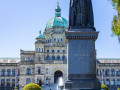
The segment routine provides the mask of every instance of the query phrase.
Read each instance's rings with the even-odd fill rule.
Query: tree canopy
[[[118,36],[119,42],[120,40],[120,0],[112,0],[113,6],[116,10],[118,12],[116,13],[118,14],[114,15],[112,23],[112,27],[113,35],[114,35]]]

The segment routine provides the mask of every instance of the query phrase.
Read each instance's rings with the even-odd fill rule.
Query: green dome
[[[57,27],[68,28],[68,22],[65,18],[61,17],[61,8],[59,6],[59,2],[55,10],[55,17],[49,20],[47,24],[46,25],[46,29],[54,28]]]
[[[46,29],[54,28],[55,27],[59,27],[68,28],[68,21],[62,17],[55,17],[53,18],[49,21],[48,22],[46,26]]]
[[[39,36],[35,37],[38,38],[43,38],[45,37],[41,34],[41,30],[39,33]]]

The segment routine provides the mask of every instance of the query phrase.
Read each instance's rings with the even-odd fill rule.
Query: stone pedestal
[[[101,85],[99,81],[97,80],[96,75],[96,56],[95,45],[95,41],[97,38],[99,32],[95,32],[94,30],[90,29],[73,29],[75,30],[71,30],[67,32],[66,33],[66,37],[68,41],[68,80],[65,84],[65,86],[66,90],[100,90]]]

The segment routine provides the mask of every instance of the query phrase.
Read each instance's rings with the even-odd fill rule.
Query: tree
[[[25,90],[41,90],[41,88],[38,84],[32,83],[28,84],[22,89]]]
[[[120,40],[120,0],[112,0],[113,6],[116,10],[117,11],[117,15],[114,15],[112,23],[112,27],[113,35],[114,35],[118,36],[119,42]]]

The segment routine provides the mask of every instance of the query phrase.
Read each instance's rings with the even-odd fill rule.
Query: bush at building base
[[[38,84],[32,83],[28,84],[22,89],[25,90],[41,90],[41,88]]]
[[[109,90],[109,88],[105,85],[102,84],[101,87],[101,89],[105,90]]]

